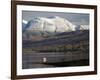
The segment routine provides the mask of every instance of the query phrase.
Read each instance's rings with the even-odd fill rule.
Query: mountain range
[[[87,25],[75,25],[71,23],[71,22],[64,18],[58,16],[54,16],[52,17],[36,17],[31,20],[27,22],[28,21],[23,21],[22,26],[23,40],[40,40],[44,38],[45,37],[53,36],[59,34],[66,32],[70,32],[80,30],[88,30],[89,28],[89,26]]]

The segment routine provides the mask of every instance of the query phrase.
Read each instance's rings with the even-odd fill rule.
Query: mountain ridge
[[[27,22],[26,27],[24,24],[23,26],[25,27],[22,28],[23,32],[22,30],[23,34],[23,39],[27,39],[25,40],[30,39],[31,40],[33,36],[40,36],[44,37],[45,35],[45,37],[54,35],[65,32],[69,32],[79,30],[86,30],[84,29],[88,30],[88,26],[84,25],[86,26],[82,25],[81,26],[79,25],[75,25],[71,23],[71,22],[64,18],[58,16],[55,16],[51,17],[47,17],[49,18],[43,17],[38,17],[32,18],[34,19]],[[24,22],[26,23],[25,20]]]

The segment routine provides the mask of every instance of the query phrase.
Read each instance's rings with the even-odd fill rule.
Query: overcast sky
[[[34,18],[35,17],[49,17],[58,16],[64,18],[65,18],[74,24],[78,25],[82,24],[85,25],[89,25],[89,14],[79,13],[71,13],[65,12],[67,13],[61,12],[51,12],[37,11],[22,11],[22,19],[28,21]]]

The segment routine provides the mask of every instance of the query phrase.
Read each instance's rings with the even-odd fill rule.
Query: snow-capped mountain
[[[89,25],[76,25],[75,30],[89,30]]]
[[[23,21],[23,24],[27,24],[23,26],[25,27],[21,28],[23,29],[23,37],[25,40],[26,36],[28,38],[32,38],[34,34],[35,37],[35,35],[38,36],[48,36],[53,35],[64,32],[71,32],[72,31],[84,29],[84,26],[77,26],[71,23],[71,22],[64,18],[57,16],[53,16],[55,17],[47,17],[49,18],[43,17],[38,17],[34,18],[31,20],[27,22],[28,21]]]

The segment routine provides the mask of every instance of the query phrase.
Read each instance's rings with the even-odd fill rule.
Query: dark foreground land
[[[89,65],[89,32],[88,30],[84,30],[84,31],[65,32],[58,35],[57,35],[50,37],[44,39],[39,41],[23,41],[23,45],[22,60],[23,69],[34,68],[41,68],[56,67],[60,67],[77,66],[85,66]]]
[[[53,53],[55,52],[51,53],[50,52],[48,53],[36,53],[32,52],[34,53],[28,52],[26,53],[24,53],[23,56],[23,67],[24,69],[31,68],[42,68],[57,67],[61,67],[76,66],[84,66],[89,65],[88,54],[85,54],[85,55],[81,53],[79,55],[79,53],[74,55],[70,53],[66,54],[68,53]],[[43,58],[46,58],[46,60],[44,63]]]

